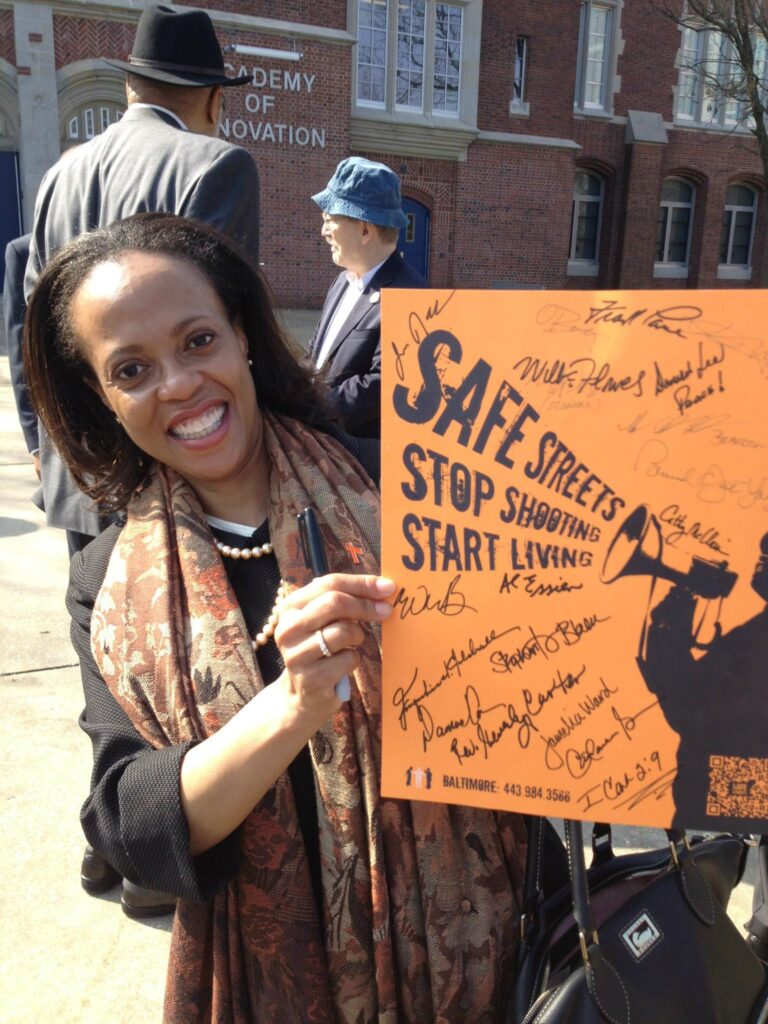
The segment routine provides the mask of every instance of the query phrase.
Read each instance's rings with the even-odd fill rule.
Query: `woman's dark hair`
[[[326,400],[311,371],[300,363],[277,320],[270,291],[262,273],[233,242],[206,226],[177,216],[141,213],[103,229],[80,236],[61,249],[45,266],[27,307],[24,332],[24,369],[32,400],[44,426],[78,485],[106,511],[121,509],[147,474],[146,461],[92,387],[95,377],[78,348],[70,313],[75,294],[95,266],[107,261],[117,261],[128,251],[160,253],[184,260],[205,276],[219,297],[232,323],[239,322],[248,340],[248,353],[260,408],[296,419],[308,425],[323,426],[332,419]]]

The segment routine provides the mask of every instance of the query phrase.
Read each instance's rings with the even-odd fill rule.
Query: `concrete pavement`
[[[75,723],[83,702],[79,674],[70,644],[64,602],[68,563],[64,533],[46,528],[44,518],[29,501],[37,482],[18,427],[5,355],[0,356],[0,671],[3,715],[0,721],[0,840],[0,946],[0,1015],[6,1024],[133,1024],[160,1020],[171,918],[149,923],[132,922],[120,912],[118,888],[100,899],[87,896],[79,886],[79,868],[84,842],[77,818],[90,774],[90,745]],[[731,903],[731,914],[739,925],[749,917],[755,861],[752,854],[746,877]],[[624,849],[660,845],[662,832],[619,828],[616,843]],[[298,341],[306,341],[318,316],[314,312],[285,313],[285,322]]]

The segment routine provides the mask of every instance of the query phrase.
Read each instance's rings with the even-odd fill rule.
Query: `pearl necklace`
[[[272,554],[273,550],[273,545],[269,541],[262,544],[250,548],[244,547],[242,548],[226,544],[214,538],[216,548],[223,557],[229,557],[235,559],[249,560],[251,558],[259,558],[263,556]]]
[[[279,606],[287,595],[287,586],[281,578],[277,591],[276,597],[269,616],[256,636],[251,642],[252,649],[256,651],[267,644],[273,636],[277,624],[279,612]],[[228,545],[214,538],[216,548],[222,556],[238,560],[257,559],[273,553],[273,545],[269,541],[250,548],[244,548]]]
[[[287,595],[287,584],[281,579],[278,588],[276,598],[269,616],[263,625],[261,630],[251,642],[252,649],[256,651],[261,647],[266,645],[273,636],[278,620],[280,605]]]

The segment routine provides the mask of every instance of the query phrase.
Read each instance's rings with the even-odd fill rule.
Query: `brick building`
[[[648,0],[282,0],[212,0],[207,4],[222,42],[240,50],[227,54],[233,70],[251,73],[251,85],[227,91],[223,135],[254,153],[262,179],[263,258],[280,305],[318,307],[335,271],[319,235],[320,218],[309,196],[323,187],[339,159],[353,152],[384,161],[400,173],[411,221],[405,246],[414,262],[425,261],[434,286],[483,287],[611,288],[756,286],[761,280],[767,201],[761,163],[735,103],[717,103],[693,65],[692,55],[720,53],[714,34],[685,30],[656,13]],[[138,0],[0,0],[0,242],[30,227],[36,189],[45,170],[69,144],[88,138],[116,119],[124,105],[122,76],[98,58],[127,56],[142,5]]]

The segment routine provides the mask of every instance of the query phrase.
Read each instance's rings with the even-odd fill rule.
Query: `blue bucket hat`
[[[403,228],[407,223],[407,219],[401,208],[401,195],[399,177],[385,165],[359,157],[349,157],[340,162],[327,186],[323,191],[312,196],[313,201],[326,213],[341,215],[386,227]]]

